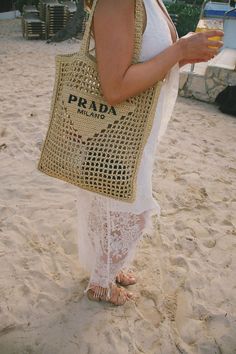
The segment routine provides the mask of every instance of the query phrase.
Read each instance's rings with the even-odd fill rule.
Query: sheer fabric
[[[153,213],[150,211],[145,211],[139,214],[129,212],[115,211],[112,210],[111,199],[102,197],[80,189],[78,203],[78,225],[79,243],[78,251],[80,263],[90,274],[90,281],[85,293],[91,285],[98,285],[104,288],[110,288],[111,284],[115,284],[115,278],[119,271],[125,271],[129,270],[134,257],[137,244],[146,232],[150,233],[152,230],[152,224],[151,220]]]
[[[85,292],[94,285],[110,289],[111,284],[114,284],[116,276],[120,270],[126,271],[130,270],[137,245],[145,233],[152,233],[152,215],[159,215],[160,209],[158,204],[152,195],[152,174],[154,162],[155,151],[159,140],[164,133],[171,115],[176,99],[178,91],[179,73],[179,68],[177,64],[169,73],[166,78],[158,100],[154,122],[151,133],[144,149],[142,158],[138,173],[137,182],[137,194],[136,199],[133,203],[129,203],[118,201],[87,191],[77,188],[77,194],[78,222],[78,251],[80,264],[90,275],[90,280]],[[140,56],[140,61],[148,60],[170,46],[172,42],[170,30],[165,17],[156,0],[144,0],[147,17],[147,23],[145,31],[143,35],[142,48]]]

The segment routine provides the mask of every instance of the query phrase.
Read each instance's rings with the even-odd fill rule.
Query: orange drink
[[[223,30],[223,19],[204,18],[199,20],[197,27],[195,31],[196,32],[207,32],[213,30]],[[209,40],[214,41],[220,41],[221,39],[221,37],[217,36],[212,36],[214,37],[209,37]],[[216,48],[213,46],[209,46],[209,48]]]

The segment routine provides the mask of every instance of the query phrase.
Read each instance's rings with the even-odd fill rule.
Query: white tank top
[[[156,0],[143,0],[146,11],[147,19],[147,24],[143,36],[140,57],[140,62],[148,60],[157,55],[168,47],[173,44],[170,29],[165,15]],[[174,107],[178,93],[179,79],[179,66],[177,63],[167,75],[161,91],[157,106],[155,119],[154,123],[155,127],[153,128],[155,136],[155,140],[160,140],[166,129]],[[166,9],[162,0],[159,0],[163,8]]]
[[[149,211],[154,210],[159,213],[159,207],[158,202],[152,197],[152,175],[156,148],[167,127],[170,118],[177,98],[179,82],[179,66],[177,63],[167,75],[163,84],[158,101],[152,129],[144,149],[137,177],[137,194],[135,202],[131,204],[119,202],[112,203],[112,207],[114,210],[121,211],[133,212],[138,214],[144,211]],[[169,26],[165,15],[156,0],[143,0],[145,6],[147,17],[147,24],[143,36],[140,57],[140,61],[147,61],[167,48],[173,43]],[[163,8],[165,8],[164,3],[160,0]]]
[[[150,59],[161,52],[172,44],[172,40],[170,30],[166,18],[158,4],[156,0],[143,0],[144,5],[146,10],[147,21],[145,30],[143,34],[141,54],[140,55],[140,61],[145,61]]]

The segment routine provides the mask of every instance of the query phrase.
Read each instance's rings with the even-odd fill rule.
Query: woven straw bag
[[[78,53],[56,56],[56,76],[51,107],[50,122],[38,165],[38,169],[46,174],[73,184],[87,190],[122,201],[131,202],[135,201],[137,173],[144,147],[151,130],[157,101],[160,92],[161,82],[142,93],[129,99],[124,102],[113,107],[105,101],[101,91],[96,62],[95,58],[90,55],[89,48],[92,19],[97,0],[95,0],[87,23],[82,43]],[[142,0],[136,0],[135,13],[135,33],[133,63],[138,63],[141,48],[143,23],[144,16]]]

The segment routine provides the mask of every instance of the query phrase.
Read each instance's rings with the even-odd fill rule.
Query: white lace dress
[[[98,285],[104,288],[108,288],[115,280],[117,273],[121,270],[127,271],[130,267],[134,257],[137,244],[141,239],[143,234],[152,230],[151,218],[153,214],[159,215],[160,209],[157,201],[153,198],[152,191],[152,174],[156,147],[158,142],[165,131],[177,97],[179,78],[179,67],[177,65],[171,69],[166,78],[158,100],[154,122],[151,133],[144,149],[142,158],[138,173],[137,182],[137,193],[136,200],[132,204],[118,201],[87,191],[78,188],[77,200],[78,214],[78,252],[80,265],[89,273],[90,279],[85,292],[93,285]],[[156,0],[144,0],[147,17],[147,23],[143,38],[140,57],[140,61],[146,61],[159,53],[172,44],[172,39],[166,16],[161,9]],[[161,2],[162,7],[165,8],[163,3]]]

